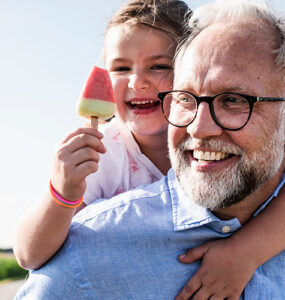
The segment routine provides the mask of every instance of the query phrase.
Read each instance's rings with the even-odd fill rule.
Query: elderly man
[[[173,168],[164,179],[150,186],[144,186],[109,200],[90,205],[75,217],[67,240],[63,247],[44,267],[31,273],[30,277],[15,299],[172,299],[197,270],[198,264],[183,265],[176,260],[177,255],[189,248],[211,240],[227,236],[238,229],[270,201],[275,190],[284,183],[283,173],[285,165],[284,149],[285,141],[284,131],[285,127],[284,90],[284,52],[277,50],[284,47],[285,33],[263,4],[239,0],[224,0],[221,7],[216,3],[197,12],[192,23],[193,35],[184,43],[176,58],[174,91],[160,93],[164,114],[171,124],[169,128],[169,150]],[[285,283],[285,253],[283,252],[258,268],[243,292],[242,299],[284,299]]]

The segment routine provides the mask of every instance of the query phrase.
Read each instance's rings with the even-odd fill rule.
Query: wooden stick
[[[90,123],[90,127],[93,128],[98,129],[98,118],[99,117],[91,116]]]

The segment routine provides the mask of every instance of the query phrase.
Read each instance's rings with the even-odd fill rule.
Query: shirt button
[[[222,231],[223,233],[227,233],[230,232],[231,229],[230,226],[226,225],[222,227]]]

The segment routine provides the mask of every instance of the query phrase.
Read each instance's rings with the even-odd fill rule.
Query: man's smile
[[[203,150],[201,149],[189,149],[184,151],[187,158],[188,162],[190,162],[191,166],[195,172],[219,172],[227,169],[234,164],[241,158],[241,154],[234,153],[225,151],[221,151],[208,149]]]
[[[234,155],[233,154],[221,152],[208,151],[194,150],[193,151],[193,157],[198,160],[211,161],[217,161],[225,159],[232,155]]]

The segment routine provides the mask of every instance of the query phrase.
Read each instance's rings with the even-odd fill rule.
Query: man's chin
[[[190,171],[189,168],[180,168],[175,171],[177,177],[180,185],[185,194],[195,203],[201,206],[214,210],[227,207],[237,203],[241,201],[259,187],[256,178],[255,173],[250,171],[246,173],[244,173],[236,167],[217,172],[206,173]]]
[[[191,201],[213,210],[230,206],[239,202],[255,191],[269,180],[279,169],[283,160],[284,154],[284,128],[281,126],[259,152],[246,153],[233,146],[214,140],[201,141],[200,144],[211,149],[220,149],[221,152],[240,153],[240,158],[233,164],[231,164],[222,169],[211,172],[200,172],[196,169],[191,167],[191,159],[185,154],[187,149],[195,148],[190,138],[183,141],[175,148],[173,145],[169,144],[169,152],[172,166],[181,187]]]
[[[219,208],[224,207],[224,199],[222,199],[222,193],[218,185],[220,184],[215,184],[216,181],[212,178],[210,181],[209,178],[205,173],[191,172],[183,171],[185,172],[176,172],[177,177],[180,185],[183,191],[189,198],[193,202],[198,205],[214,210]]]

